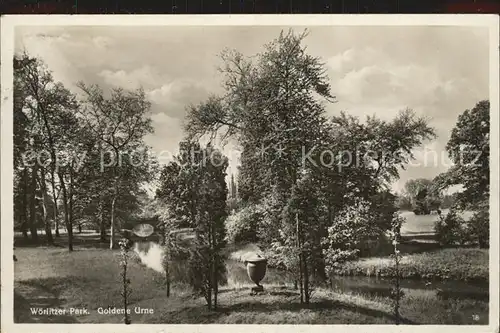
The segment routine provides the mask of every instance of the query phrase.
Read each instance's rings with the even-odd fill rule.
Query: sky
[[[419,115],[428,117],[430,125],[436,129],[437,137],[414,151],[416,159],[400,173],[400,179],[393,184],[393,190],[400,191],[407,180],[417,178],[433,178],[451,165],[444,149],[459,115],[465,110],[473,108],[478,101],[489,98],[489,38],[487,28],[476,27],[426,26],[359,27],[355,26],[308,26],[309,35],[304,42],[310,54],[321,58],[327,69],[336,103],[326,105],[327,115],[335,115],[343,111],[361,118],[371,114],[390,121],[400,110],[411,108]],[[200,103],[211,94],[221,91],[221,78],[216,69],[221,65],[219,54],[225,48],[235,49],[250,56],[262,51],[264,45],[279,35],[280,31],[291,28],[300,33],[305,27],[247,26],[193,26],[131,27],[93,26],[39,27],[16,27],[15,34],[15,51],[25,51],[42,59],[53,73],[54,78],[77,94],[76,83],[81,80],[88,84],[98,84],[104,88],[117,87],[132,89],[142,86],[152,104],[152,119],[155,132],[145,140],[158,153],[164,151],[175,153],[183,134],[182,126],[187,105]],[[230,158],[230,173],[236,172],[238,162],[232,145],[223,150]]]

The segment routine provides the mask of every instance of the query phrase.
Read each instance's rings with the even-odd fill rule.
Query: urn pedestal
[[[256,287],[253,287],[252,290],[253,293],[265,291],[264,290],[263,286],[259,284],[265,276],[267,267],[267,259],[258,254],[254,254],[245,259],[245,264],[247,269],[247,273],[249,277],[256,285]]]

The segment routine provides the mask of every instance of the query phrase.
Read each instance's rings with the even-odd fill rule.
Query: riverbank
[[[443,249],[436,249],[420,253],[404,253],[400,263],[400,273],[402,278],[429,281],[453,280],[458,281],[477,284],[487,284],[489,280],[489,252],[487,249],[465,248],[447,248]],[[360,276],[390,278],[394,277],[393,260],[389,257],[373,257],[369,258],[362,258],[355,261],[347,262],[335,271],[335,275],[344,276]],[[239,247],[234,247],[229,254],[230,259],[243,262],[247,256],[254,252],[263,253],[256,244],[247,244]]]
[[[293,289],[290,276],[276,269],[269,269],[263,282],[266,294],[258,296],[249,296],[251,285],[243,263],[245,255],[259,249],[254,245],[238,248],[231,248],[226,266],[228,271],[228,284],[220,288],[219,302],[220,310],[214,313],[207,310],[203,298],[193,294],[188,286],[177,281],[172,285],[171,296],[167,299],[164,273],[158,272],[158,248],[153,244],[143,244],[139,247],[144,253],[140,257],[135,251],[128,268],[131,292],[130,303],[132,308],[153,309],[153,313],[131,313],[132,323],[159,323],[198,324],[205,323],[322,324],[394,324],[390,287],[383,279],[360,277],[340,277],[330,289],[317,288],[311,297],[312,304],[308,307],[300,305],[298,291]],[[18,259],[14,264],[14,316],[17,323],[122,323],[123,315],[98,314],[99,307],[121,307],[120,256],[118,250],[109,250],[106,243],[100,243],[96,234],[76,235],[74,253],[62,247],[26,246],[17,242],[15,253]],[[424,283],[404,281],[405,296],[401,301],[401,313],[406,323],[425,324],[486,324],[488,320],[488,291],[482,287],[472,287],[466,284],[433,284],[428,286]],[[89,308],[89,314],[84,316],[35,316],[30,311],[31,307],[54,308]],[[59,240],[63,245],[65,240],[64,236]]]
[[[453,280],[479,284],[487,284],[489,280],[489,254],[488,250],[471,248],[446,248],[429,252],[409,254],[403,255],[400,264],[400,274],[402,278],[409,279],[417,279],[429,281],[438,280]],[[335,272],[337,275],[360,276],[393,277],[394,273],[393,266],[393,260],[387,257],[362,258],[356,261],[348,262]]]
[[[232,283],[220,288],[219,303],[219,312],[207,311],[203,297],[194,296],[184,284],[174,284],[171,295],[167,298],[163,275],[132,259],[128,269],[131,290],[130,305],[133,312],[137,307],[149,313],[131,313],[132,323],[153,323],[202,324],[209,323],[234,324],[393,324],[395,319],[392,313],[392,301],[389,296],[378,293],[373,290],[359,293],[320,289],[315,290],[309,306],[301,305],[298,292],[289,285],[266,284],[264,295],[250,296],[250,285],[246,276],[238,284]],[[99,313],[99,308],[121,307],[121,295],[119,252],[106,249],[78,249],[71,253],[62,248],[16,248],[19,261],[15,263],[14,304],[15,321],[19,323],[121,323],[123,315]],[[401,302],[401,314],[405,324],[486,324],[488,320],[488,300],[436,297],[435,291],[409,291]],[[90,314],[82,316],[56,316],[32,315],[31,307],[52,308],[87,308]]]

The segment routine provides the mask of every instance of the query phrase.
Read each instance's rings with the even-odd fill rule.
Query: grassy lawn
[[[438,214],[422,215],[416,215],[410,211],[401,211],[400,215],[405,218],[406,222],[402,225],[401,232],[403,236],[412,236],[434,234],[434,224],[439,218]],[[470,211],[465,211],[460,214],[467,221],[474,213]],[[445,215],[448,213],[449,209],[443,209],[441,214]]]
[[[448,279],[479,283],[487,283],[489,276],[489,253],[487,249],[462,248],[447,248],[427,252],[419,253],[405,254],[402,259],[400,266],[402,277],[430,280],[439,280]],[[351,262],[345,264],[343,268],[336,273],[342,275],[358,275],[388,277],[392,276],[393,259],[386,257],[381,258],[364,258]]]
[[[203,298],[193,296],[184,285],[174,285],[171,297],[167,298],[162,275],[146,267],[136,260],[132,260],[129,269],[132,292],[130,300],[132,308],[153,309],[153,314],[132,314],[132,323],[200,323],[335,324],[390,324],[395,322],[391,310],[391,301],[389,297],[358,293],[343,293],[317,289],[312,297],[313,304],[306,308],[300,305],[298,292],[287,286],[266,285],[266,294],[252,297],[249,293],[250,285],[231,285],[223,287],[219,296],[219,312],[207,311]],[[78,248],[72,253],[63,248],[17,248],[16,253],[19,261],[15,263],[15,322],[90,323],[120,323],[123,315],[106,315],[96,313],[99,307],[121,307],[119,252],[106,249]],[[430,294],[410,294],[403,298],[401,312],[406,324],[487,324],[488,302],[479,300],[439,299]],[[30,313],[29,307],[87,307],[91,313],[83,316],[35,316]],[[473,314],[481,314],[479,321],[472,321]]]

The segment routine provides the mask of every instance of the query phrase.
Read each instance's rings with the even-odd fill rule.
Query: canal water
[[[418,280],[402,279],[400,283],[406,295],[421,297],[436,297],[442,299],[468,299],[489,301],[489,291],[488,286],[474,285],[459,281],[437,281],[429,282]],[[333,276],[330,280],[328,288],[340,292],[351,292],[374,296],[390,297],[392,285],[391,280],[374,277],[356,276]],[[228,274],[228,285],[236,287],[252,284],[247,274],[244,263],[229,259],[226,263]],[[287,272],[272,268],[267,268],[266,275],[261,284],[289,286],[293,286],[293,277]]]
[[[460,281],[436,281],[430,282],[419,280],[401,279],[401,286],[406,295],[417,297],[425,297],[443,299],[472,300],[476,300],[489,301],[489,290],[487,285],[478,285],[470,284]],[[389,297],[391,292],[392,285],[390,280],[376,277],[354,276],[337,276],[330,279],[328,288],[335,291],[357,293],[372,296]],[[161,260],[162,249],[157,243],[151,242],[146,243],[136,243],[134,249],[143,264],[157,271],[162,271]],[[248,276],[245,265],[239,261],[230,259],[226,261],[227,273],[227,286],[236,288],[253,285]],[[293,278],[289,272],[272,268],[268,268],[261,285],[293,286]],[[181,276],[185,276],[185,272],[177,272]],[[179,265],[181,270],[185,269],[184,265]]]

